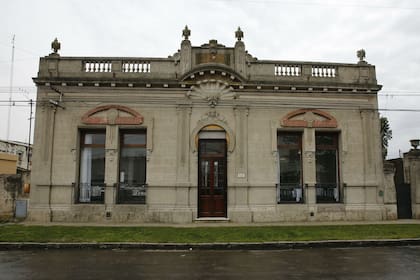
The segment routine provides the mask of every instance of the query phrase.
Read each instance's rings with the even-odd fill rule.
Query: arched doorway
[[[221,127],[217,125],[209,125],[200,130],[198,137],[198,218],[213,217],[227,217],[227,139],[225,130]]]

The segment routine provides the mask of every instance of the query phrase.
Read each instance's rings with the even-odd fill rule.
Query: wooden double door
[[[227,217],[227,172],[226,141],[225,139],[199,139],[199,153],[198,168],[199,172],[198,187],[198,217]]]

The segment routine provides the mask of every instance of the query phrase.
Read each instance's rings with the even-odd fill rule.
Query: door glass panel
[[[201,151],[199,151],[203,154],[212,155],[223,155],[225,152],[225,145],[222,145],[220,141],[200,141],[200,147]]]
[[[201,161],[201,172],[200,189],[202,194],[209,194],[209,161],[205,160]]]
[[[214,177],[214,187],[217,188],[218,188],[219,184],[218,183],[218,171],[219,173],[218,166],[218,161],[214,161],[214,168],[213,166],[214,170],[213,169]]]

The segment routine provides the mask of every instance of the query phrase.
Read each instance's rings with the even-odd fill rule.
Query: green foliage
[[[382,153],[383,159],[385,159],[387,155],[388,149],[389,140],[392,139],[392,130],[390,129],[390,125],[388,120],[387,117],[380,117],[381,126],[380,130],[382,143]]]
[[[313,225],[305,226],[269,226],[259,227],[255,226],[243,227],[228,226],[212,227],[135,227],[69,226],[40,226],[6,225],[0,226],[0,242],[121,242],[172,243],[201,243],[224,242],[259,242],[292,241],[337,240],[387,239],[408,238],[420,238],[420,224],[385,224],[381,225],[343,225],[317,226]]]

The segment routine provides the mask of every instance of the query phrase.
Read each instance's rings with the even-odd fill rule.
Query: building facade
[[[359,62],[354,64],[259,60],[246,52],[242,31],[237,29],[235,47],[227,47],[214,40],[200,46],[191,46],[190,32],[186,26],[179,51],[166,58],[122,57],[63,57],[58,54],[59,44],[57,40],[51,45],[55,52],[40,59],[38,76],[34,78],[38,91],[29,218],[37,221],[146,222],[189,223],[202,220],[224,220],[234,222],[326,221],[335,220],[380,220],[396,218],[396,203],[387,200],[381,152],[377,95],[381,87],[376,81],[375,67],[364,61],[364,50],[358,52]]]
[[[31,167],[31,160],[32,146],[27,143],[16,141],[4,140],[0,140],[0,174],[15,174],[17,173],[21,174],[25,174],[30,173]]]

